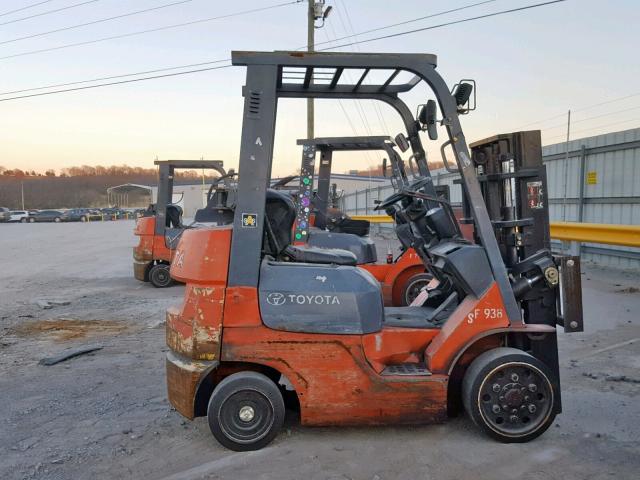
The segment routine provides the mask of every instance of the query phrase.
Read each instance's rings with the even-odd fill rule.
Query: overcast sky
[[[542,128],[544,144],[562,142],[567,111],[639,93],[640,64],[638,60],[640,4],[637,0],[569,0],[562,3],[345,48],[371,52],[417,52],[437,54],[440,73],[451,86],[463,77],[477,80],[478,109],[461,120],[469,142],[494,134],[525,128]],[[237,166],[240,137],[244,68],[236,67],[189,75],[0,103],[0,166],[32,170],[59,169],[70,165],[124,164],[151,167],[154,159],[222,159],[228,167]],[[0,92],[228,58],[231,50],[278,50],[299,48],[306,43],[306,2],[257,13],[92,44],[9,58],[2,57],[282,3],[277,0],[238,0],[234,2],[195,0],[156,11],[20,41],[8,40],[169,3],[177,0],[95,0],[85,5],[17,22],[13,20],[83,2],[79,0],[55,0],[8,15],[1,14],[39,2],[35,0],[0,0]],[[317,42],[358,32],[479,2],[475,0],[326,0],[334,9],[323,29],[316,30]],[[378,112],[369,101],[359,109],[351,102],[322,101],[317,104],[316,136],[395,134],[401,130],[398,116],[385,105]],[[574,112],[574,138],[640,126],[640,94],[625,100]],[[279,106],[274,172],[281,175],[294,170],[299,163],[299,150],[294,141],[305,136],[305,100],[282,100]],[[544,0],[497,0],[486,4],[357,38],[363,39],[537,3]],[[341,170],[371,166],[380,159],[376,155],[350,156]],[[412,108],[432,97],[425,86],[406,99]],[[430,141],[427,151],[436,156],[438,144]],[[555,116],[559,117],[531,125],[527,124]]]

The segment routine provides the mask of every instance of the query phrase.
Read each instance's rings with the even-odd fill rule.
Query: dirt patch
[[[89,336],[115,335],[129,328],[123,323],[111,320],[88,320],[66,319],[52,319],[25,323],[12,329],[11,333],[24,337],[41,336],[46,336],[58,341],[82,338]]]
[[[628,288],[624,288],[616,290],[616,292],[621,293],[630,293],[628,294],[636,293],[640,293],[640,288],[636,287],[626,287]]]

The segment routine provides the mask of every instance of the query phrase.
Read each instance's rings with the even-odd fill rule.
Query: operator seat
[[[180,206],[169,204],[166,209],[165,246],[171,250],[175,250],[185,227],[182,222],[183,209]]]
[[[263,246],[264,253],[280,260],[304,263],[328,264],[356,266],[356,256],[351,252],[345,250],[310,247],[306,246],[302,247],[292,245],[292,231],[296,215],[294,203],[289,195],[269,188],[266,195],[265,214],[266,219]]]

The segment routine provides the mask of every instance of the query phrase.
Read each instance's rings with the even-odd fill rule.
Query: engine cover
[[[283,262],[264,260],[261,267],[259,290],[259,302],[262,320],[267,327],[278,330],[297,332],[335,334],[363,334],[376,332],[381,329],[384,316],[383,301],[379,284],[371,274],[357,267]]]

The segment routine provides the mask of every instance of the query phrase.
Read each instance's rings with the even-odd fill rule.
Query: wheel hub
[[[521,393],[520,384],[510,384],[505,386],[503,390],[505,390],[504,395],[506,404],[511,407],[520,407],[524,399],[524,395]]]
[[[238,415],[241,420],[245,422],[250,422],[255,417],[255,413],[254,409],[250,406],[244,406],[240,408]]]
[[[553,396],[551,386],[546,378],[538,371],[527,364],[506,364],[488,374],[480,390],[479,403],[481,412],[488,426],[502,434],[513,436],[523,436],[535,430],[546,421],[553,407]]]

